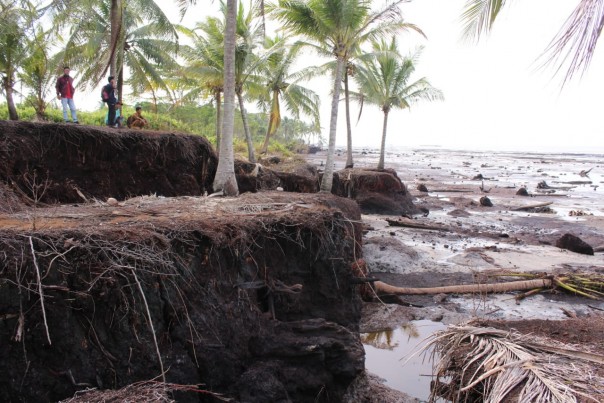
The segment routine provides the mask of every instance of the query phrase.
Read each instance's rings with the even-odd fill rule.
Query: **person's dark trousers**
[[[108,103],[108,121],[107,125],[112,127],[115,125],[116,111],[116,106],[117,105]]]

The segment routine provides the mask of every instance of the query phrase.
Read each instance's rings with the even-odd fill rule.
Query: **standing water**
[[[443,323],[426,320],[412,321],[394,330],[362,334],[361,338],[365,348],[366,356],[365,366],[368,371],[386,380],[385,385],[421,400],[428,400],[430,393],[430,382],[432,378],[432,363],[429,358],[431,352],[416,354],[426,338],[435,332],[447,328]]]

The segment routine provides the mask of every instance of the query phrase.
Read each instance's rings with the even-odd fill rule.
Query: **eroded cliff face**
[[[105,199],[110,196],[120,200],[134,196],[154,194],[165,196],[202,195],[205,191],[210,192],[217,165],[217,157],[210,144],[204,137],[167,132],[156,132],[124,129],[120,130],[92,126],[45,123],[0,121],[0,181],[7,183],[27,201],[50,204],[59,203],[82,203],[87,198]]]
[[[20,209],[9,209],[0,214],[0,359],[0,401],[58,401],[86,388],[116,389],[136,382],[164,376],[167,382],[201,386],[208,394],[177,392],[177,401],[216,401],[215,394],[244,402],[293,401],[340,401],[345,389],[364,368],[364,352],[357,333],[361,303],[350,265],[360,257],[361,233],[359,208],[353,201],[322,194],[291,194],[280,192],[248,194],[233,199],[184,196],[173,197],[141,196],[110,205],[102,201],[111,194],[93,193],[88,186],[77,186],[83,194],[97,198],[90,203],[37,205],[26,199]],[[82,139],[72,132],[63,139],[57,127],[51,143],[62,145],[65,155],[53,155],[53,167],[41,156],[34,165],[47,168],[54,187],[61,183],[53,169],[68,171],[77,151],[95,134],[85,127]],[[112,146],[124,143],[105,134],[107,144],[95,138],[93,150],[111,167]],[[2,134],[3,158],[20,155],[18,132]],[[2,177],[8,201],[16,180],[17,174]],[[148,170],[130,171],[133,183],[143,183]],[[79,183],[96,183],[99,173],[94,168]],[[201,174],[194,181],[199,193],[208,179]],[[176,167],[165,158],[165,178]],[[199,141],[172,139],[170,143],[188,145]],[[149,138],[155,148],[160,134]],[[39,133],[38,144],[50,142]],[[13,167],[6,172],[25,172]],[[43,200],[52,204],[54,195]],[[144,135],[136,141],[145,143]]]

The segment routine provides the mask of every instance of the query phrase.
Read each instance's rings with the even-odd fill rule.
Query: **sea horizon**
[[[386,153],[409,152],[423,150],[439,151],[444,152],[482,152],[503,153],[526,154],[543,154],[566,155],[589,155],[604,156],[604,145],[583,145],[585,144],[561,145],[552,144],[544,145],[526,145],[495,147],[491,145],[479,145],[475,144],[469,145],[452,145],[448,144],[444,145],[434,144],[415,144],[402,146],[396,145],[386,146]],[[352,150],[356,152],[369,151],[379,151],[379,146],[371,145],[354,145]],[[335,149],[346,150],[346,145],[338,144]]]

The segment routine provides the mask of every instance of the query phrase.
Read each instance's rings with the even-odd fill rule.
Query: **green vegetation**
[[[321,191],[330,192],[331,186],[340,86],[344,77],[346,98],[348,104],[348,68],[354,59],[373,57],[367,46],[371,41],[409,30],[421,32],[418,27],[403,21],[400,6],[405,0],[396,0],[373,11],[371,0],[304,0],[280,1],[264,8],[264,2],[223,1],[209,6],[220,12],[217,17],[203,17],[192,27],[178,25],[168,19],[156,0],[57,0],[49,3],[41,0],[0,0],[0,43],[5,51],[0,56],[0,76],[6,104],[1,106],[0,118],[36,120],[62,121],[61,111],[54,109],[56,92],[53,85],[66,64],[76,73],[75,82],[77,94],[88,94],[111,75],[117,77],[117,92],[126,102],[121,115],[127,118],[133,111],[134,105],[128,105],[128,99],[147,99],[141,104],[153,130],[172,130],[206,136],[215,144],[220,156],[214,187],[236,195],[233,166],[234,151],[255,163],[256,153],[289,152],[303,148],[305,143],[322,142],[319,92],[310,86],[312,77],[329,73],[333,78],[327,164]],[[82,124],[103,125],[107,108],[93,112],[77,111]],[[319,68],[303,59],[309,50],[333,62],[332,68]],[[278,36],[266,31],[266,19],[281,21],[284,30]],[[183,13],[196,2],[192,0],[173,0]],[[348,152],[351,157],[352,137],[349,128]]]
[[[216,142],[215,131],[215,108],[210,104],[202,106],[185,106],[170,110],[170,105],[163,104],[157,105],[157,112],[150,112],[152,105],[147,103],[141,103],[144,116],[149,120],[150,130],[172,131],[204,136],[215,146]],[[308,143],[317,139],[314,127],[299,120],[284,118],[284,129],[269,146],[268,154],[288,155],[298,152],[305,152]],[[249,115],[249,122],[255,147],[259,149],[264,139],[267,123],[265,114],[258,113]],[[79,111],[78,117],[81,124],[96,126],[104,126],[108,109],[104,108],[93,112]],[[243,131],[241,119],[235,121],[235,131],[234,148],[241,159],[247,154],[247,145]],[[21,120],[28,121],[39,121],[34,106],[17,105],[16,110]],[[58,123],[63,123],[62,109],[47,106],[44,121]],[[0,103],[0,120],[8,120],[8,109],[5,104]],[[127,117],[134,112],[134,106],[124,106],[123,115]]]

